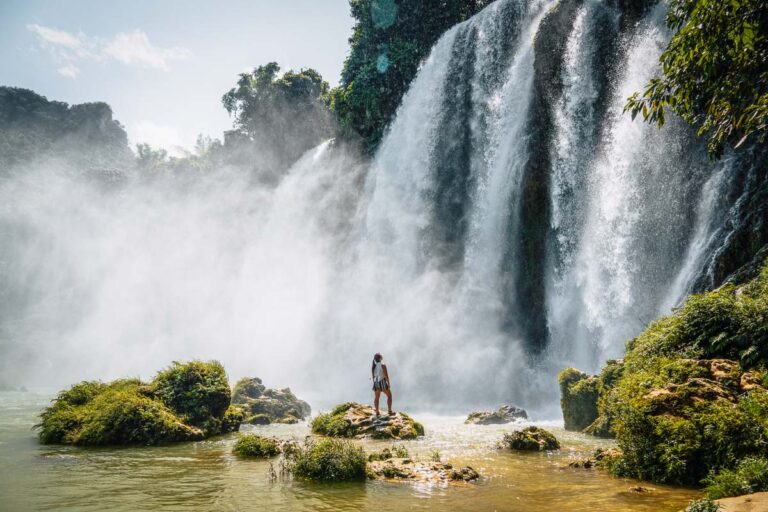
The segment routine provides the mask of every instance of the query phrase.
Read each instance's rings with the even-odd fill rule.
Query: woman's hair
[[[372,372],[375,368],[375,366],[377,362],[381,361],[383,357],[380,353],[376,353],[373,357],[372,368]]]

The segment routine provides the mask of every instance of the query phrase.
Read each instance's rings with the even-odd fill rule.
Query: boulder
[[[571,431],[581,431],[594,422],[598,417],[598,403],[597,377],[588,375],[573,368],[568,368],[559,373],[558,380],[561,392],[561,407],[563,414],[565,429]]]
[[[232,395],[232,403],[242,408],[246,413],[245,423],[262,425],[272,423],[296,423],[308,417],[311,413],[311,409],[308,403],[297,398],[289,388],[279,389],[270,389],[265,387],[260,378],[242,378],[235,384]]]
[[[340,405],[333,409],[330,413],[318,415],[312,422],[312,432],[332,437],[385,439],[399,440],[414,439],[425,434],[423,426],[404,413],[398,412],[392,415],[382,415],[377,417],[372,406],[349,402]]]
[[[531,426],[518,431],[504,434],[500,445],[514,450],[527,451],[545,451],[558,450],[560,447],[560,443],[553,434],[539,427]]]
[[[501,424],[505,424],[520,419],[528,419],[527,413],[524,409],[510,405],[506,405],[495,411],[483,411],[470,413],[464,424],[478,424],[482,425]]]
[[[468,466],[456,469],[452,464],[436,461],[415,461],[409,458],[389,458],[384,460],[375,460],[368,463],[367,472],[369,479],[392,480],[401,480],[444,483],[457,482],[473,482],[479,478],[479,474],[472,468]]]

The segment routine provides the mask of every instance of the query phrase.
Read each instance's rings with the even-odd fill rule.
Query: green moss
[[[565,430],[580,431],[587,427],[597,419],[598,414],[597,401],[598,403],[597,379],[572,368],[562,370],[558,377],[561,393],[561,404],[564,420]]]
[[[233,448],[233,453],[241,457],[250,457],[267,458],[276,456],[281,453],[280,444],[276,439],[263,437],[255,434],[240,434]]]
[[[309,441],[293,456],[292,467],[293,474],[298,477],[315,480],[330,481],[364,480],[366,476],[366,457],[362,447],[348,440],[330,439],[322,439],[318,441]]]
[[[355,426],[344,418],[344,414],[345,410],[339,412],[337,407],[334,411],[324,414],[320,414],[312,420],[311,425],[312,432],[317,434],[324,435],[331,437],[352,438],[357,434],[357,430]]]
[[[157,397],[189,424],[200,427],[207,431],[218,432],[221,427],[220,421],[230,404],[231,393],[225,370],[219,362],[215,361],[206,362],[200,361],[193,361],[186,363],[173,362],[170,367],[158,373],[153,382],[153,386]]]
[[[611,407],[609,402],[611,396],[610,392],[624,374],[624,365],[622,360],[608,360],[606,364],[597,378],[596,390],[598,395],[597,406],[597,417],[583,432],[599,437],[608,438],[613,437],[613,419],[611,415]]]
[[[505,433],[501,441],[501,445],[514,450],[531,451],[559,450],[560,444],[553,434],[539,427],[532,426],[510,433]]]
[[[154,444],[199,439],[203,437],[203,432],[184,423],[162,403],[144,394],[146,387],[137,380],[119,380],[109,384],[95,383],[81,383],[59,394],[52,405],[42,412],[39,436],[42,443],[61,443],[83,445]]]
[[[245,419],[245,412],[240,407],[234,406],[230,406],[226,411],[221,424],[221,434],[232,432],[236,432]]]
[[[725,469],[717,473],[710,474],[704,481],[706,488],[707,496],[711,499],[717,499],[759,492],[768,491],[768,460],[764,457],[744,457],[734,469]]]
[[[156,444],[199,439],[212,435],[237,430],[243,417],[242,411],[229,407],[229,388],[223,368],[216,362],[207,363],[196,361],[188,364],[175,363],[168,369],[160,372],[152,384],[146,384],[136,379],[120,379],[107,384],[99,382],[82,382],[60,393],[49,407],[41,413],[41,422],[38,426],[40,442],[86,445]]]

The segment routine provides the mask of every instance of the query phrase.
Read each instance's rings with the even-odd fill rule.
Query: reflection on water
[[[134,511],[139,510],[221,510],[318,511],[399,510],[504,511],[677,511],[698,494],[694,491],[643,484],[655,490],[640,494],[628,490],[638,482],[612,478],[598,471],[565,469],[568,460],[591,453],[597,447],[611,444],[549,426],[562,441],[563,450],[556,454],[521,454],[493,450],[493,444],[509,426],[464,426],[461,418],[418,415],[428,431],[425,439],[405,443],[412,455],[426,457],[431,450],[439,450],[444,461],[475,467],[484,477],[478,484],[438,485],[378,482],[325,484],[287,480],[271,481],[268,476],[270,461],[243,461],[230,454],[234,436],[164,447],[87,449],[71,447],[38,445],[32,427],[41,408],[47,404],[51,395],[28,393],[0,393],[0,510]],[[272,436],[302,438],[308,434],[307,424],[249,427]],[[368,449],[377,449],[390,444],[372,441],[364,443]]]

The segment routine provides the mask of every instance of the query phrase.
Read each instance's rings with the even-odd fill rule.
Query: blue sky
[[[346,54],[353,21],[349,14],[348,0],[231,0],[223,1],[183,0],[0,0],[0,84],[28,88],[52,99],[74,103],[103,100],[112,106],[116,117],[126,128],[132,143],[146,142],[172,150],[175,145],[191,147],[199,133],[219,137],[232,123],[220,102],[220,96],[235,84],[238,73],[270,61],[277,61],[284,70],[314,67],[332,84],[336,86]]]

